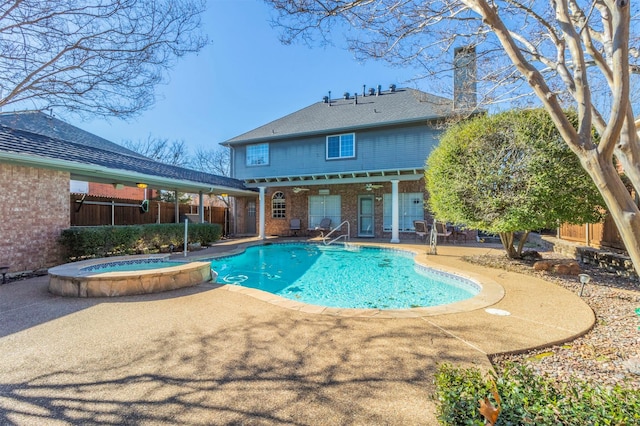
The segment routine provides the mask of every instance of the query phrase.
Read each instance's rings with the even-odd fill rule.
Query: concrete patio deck
[[[30,425],[107,424],[158,424],[361,425],[382,424],[389,425],[436,424],[433,377],[439,363],[490,368],[487,354],[524,350],[569,340],[590,330],[595,320],[592,310],[572,292],[534,277],[471,265],[462,261],[460,256],[491,252],[495,248],[472,244],[440,246],[438,256],[427,256],[425,245],[403,244],[393,246],[420,250],[417,260],[440,269],[457,270],[476,279],[494,281],[505,289],[505,296],[491,307],[511,312],[509,316],[490,315],[483,309],[409,318],[358,317],[315,313],[280,306],[208,282],[192,288],[151,295],[89,299],[63,298],[47,293],[47,276],[0,285],[0,424]],[[214,247],[190,254],[198,258],[233,249],[242,241],[223,241]]]

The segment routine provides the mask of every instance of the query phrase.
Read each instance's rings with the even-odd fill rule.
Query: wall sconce
[[[147,184],[145,183],[136,183],[136,187],[140,188],[142,189],[147,188]]]
[[[376,199],[375,200],[379,202],[380,201],[382,200],[382,197],[378,196],[374,198]]]

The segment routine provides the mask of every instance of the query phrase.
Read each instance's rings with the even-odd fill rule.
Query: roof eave
[[[389,121],[380,123],[373,123],[335,128],[331,128],[306,132],[302,132],[269,136],[263,137],[238,140],[230,140],[220,143],[220,145],[228,147],[242,145],[250,143],[256,143],[287,139],[302,138],[318,135],[323,135],[336,133],[378,128],[389,127],[406,124],[416,124],[424,122],[430,122],[447,119],[457,114],[453,111],[451,114],[431,117],[424,117],[400,120]]]
[[[225,193],[234,196],[257,196],[255,190],[234,188],[234,187],[194,181],[169,178],[124,170],[51,158],[20,153],[6,152],[0,152],[0,161],[13,164],[31,167],[51,169],[68,172],[73,179],[94,182],[120,183],[126,185],[135,186],[136,183],[144,183],[151,187],[158,189],[175,190],[183,192]]]

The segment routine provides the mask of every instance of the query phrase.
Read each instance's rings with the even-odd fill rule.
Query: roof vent
[[[396,90],[396,86],[395,84],[391,84],[389,87],[389,88],[391,92],[395,92]]]
[[[343,95],[345,100],[349,100],[350,98],[350,93],[348,92],[344,92],[344,94]]]
[[[377,86],[376,96],[379,96],[381,93],[382,86],[380,85]]]
[[[363,87],[363,89],[362,96],[365,97],[366,95],[366,85],[361,86]]]
[[[374,94],[375,96],[375,90],[374,88],[370,88],[369,91],[369,95],[373,96]]]
[[[323,103],[329,103],[329,98],[328,96],[324,96],[323,99]]]

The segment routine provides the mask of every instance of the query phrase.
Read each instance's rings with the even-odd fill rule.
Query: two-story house
[[[341,232],[346,232],[348,220],[351,237],[390,238],[390,242],[398,242],[402,233],[414,232],[413,221],[425,219],[425,199],[424,164],[431,150],[436,146],[445,121],[455,115],[453,100],[406,88],[397,88],[392,84],[387,91],[379,87],[355,94],[345,93],[339,100],[326,96],[320,101],[298,111],[224,142],[231,150],[232,176],[245,182],[246,187],[260,189],[259,207],[254,199],[236,200],[236,234],[258,233],[262,235],[288,235],[290,219],[300,218],[303,230],[314,230],[324,218],[330,218],[332,227],[342,226]]]

